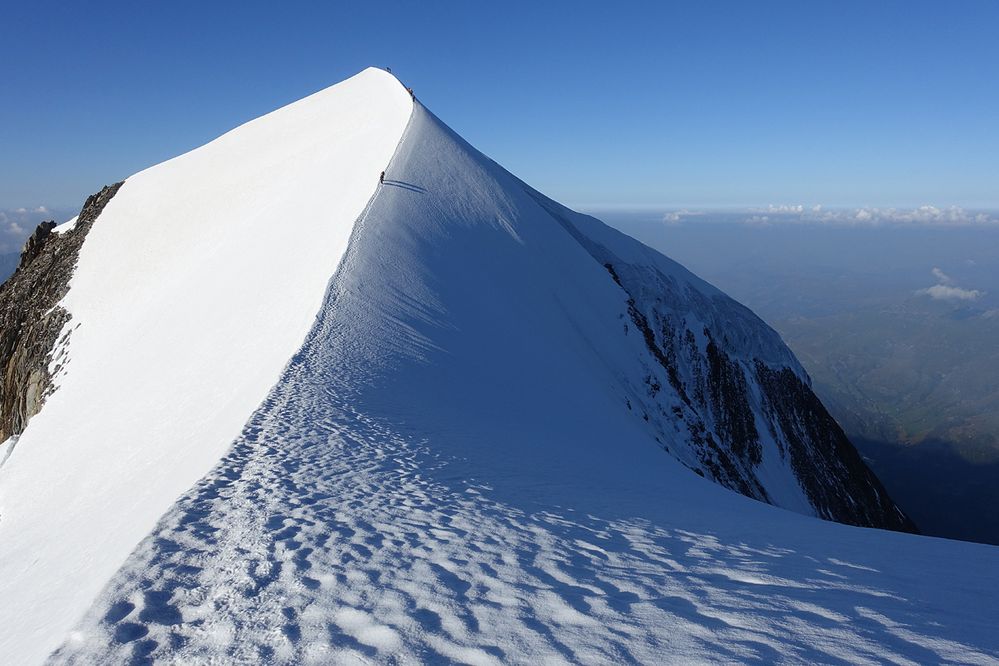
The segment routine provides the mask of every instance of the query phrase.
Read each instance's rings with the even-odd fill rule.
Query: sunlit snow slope
[[[475,151],[418,105],[385,181],[359,223],[305,343],[217,466],[174,505],[137,548],[53,658],[88,663],[154,660],[296,663],[377,662],[420,663],[824,662],[863,661],[988,663],[999,657],[994,627],[999,551],[986,547],[827,523],[755,502],[700,478],[656,442],[657,431],[625,399],[647,371],[647,342],[628,323],[628,296],[593,253],[527,187]],[[636,258],[605,237],[619,260]]]
[[[33,419],[0,472],[0,661],[12,664],[41,659],[56,646],[102,586],[166,509],[223,456],[307,335],[354,226],[398,144],[411,114],[412,101],[393,76],[372,68],[351,79],[242,126],[196,150],[130,177],[104,211],[84,244],[65,305],[71,315],[67,368],[41,413]]]

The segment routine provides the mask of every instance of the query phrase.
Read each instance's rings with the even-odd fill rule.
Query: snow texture
[[[757,503],[699,478],[663,452],[620,400],[621,372],[637,371],[642,341],[620,334],[625,298],[600,264],[513,179],[417,106],[383,186],[359,222],[311,334],[231,449],[212,472],[176,503],[140,545],[52,659],[57,662],[92,663],[155,660],[296,663],[445,663],[800,662],[993,663],[999,654],[991,619],[997,616],[995,548],[831,524]]]
[[[377,174],[387,166],[411,113],[412,101],[391,75],[371,69],[351,79],[240,127],[201,148],[132,176],[108,205],[83,246],[71,288],[62,305],[71,312],[68,361],[45,408],[31,422],[0,470],[0,639],[0,653],[15,664],[37,661],[53,650],[107,580],[171,504],[220,460],[308,333],[357,219],[377,186]]]
[[[267,662],[272,663],[444,663],[799,662],[994,663],[999,657],[996,548],[826,523],[751,500],[694,475],[627,403],[642,387],[650,355],[643,337],[627,330],[628,296],[583,242],[529,188],[453,134],[386,74],[372,70],[238,129],[205,147],[130,178],[91,230],[66,305],[74,316],[60,385],[0,470],[0,654],[13,663]],[[609,240],[580,222],[579,232],[619,255],[631,250]],[[772,340],[748,332],[744,343],[768,354]],[[661,270],[698,285],[670,261]]]

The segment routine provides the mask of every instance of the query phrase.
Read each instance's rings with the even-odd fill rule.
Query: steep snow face
[[[660,253],[592,218],[572,211],[528,188],[536,200],[581,244],[627,294],[629,321],[624,326],[625,334],[638,334],[647,344],[641,375],[622,373],[628,408],[641,415],[658,443],[694,471],[748,496],[796,511],[854,525],[913,530],[910,522],[897,508],[841,430],[810,389],[810,379],[778,334],[749,310]]]
[[[111,663],[134,661],[314,663],[433,663],[882,662],[994,662],[999,644],[990,624],[997,611],[997,549],[827,523],[748,500],[693,474],[655,440],[655,426],[627,406],[626,395],[642,396],[644,376],[657,361],[633,322],[629,294],[593,254],[533,193],[417,106],[409,130],[376,197],[360,221],[307,341],[220,464],[163,516],[56,654],[56,662]],[[614,265],[660,265],[663,273],[709,296],[718,294],[671,264],[651,259],[570,219],[616,257]],[[790,361],[781,347],[743,313],[745,357],[777,365]],[[712,312],[698,308],[700,322],[715,326]],[[722,322],[734,316],[718,305]]]
[[[402,136],[412,110],[411,98],[392,76],[372,68],[347,81],[239,127],[203,147],[130,177],[105,209],[84,244],[65,305],[71,314],[65,368],[55,379],[58,388],[25,431],[0,471],[0,599],[0,654],[18,663],[37,660],[51,651],[108,578],[173,501],[216,463],[273,385],[311,327],[330,279],[345,251],[354,223],[369,201]]]

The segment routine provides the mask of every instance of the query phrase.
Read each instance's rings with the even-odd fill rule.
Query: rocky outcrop
[[[772,435],[788,454],[792,468],[813,505],[823,517],[860,525],[885,522],[887,527],[904,531],[916,531],[913,522],[897,508],[878,479],[866,465],[839,425],[808,386],[794,373],[787,368],[775,369],[757,361],[755,369]],[[838,485],[834,486],[825,479],[837,479]]]
[[[37,227],[33,233],[27,240],[20,256],[20,260],[19,265],[27,265],[37,257],[49,236],[57,224],[53,221],[43,221]]]
[[[21,433],[32,416],[38,412],[52,388],[50,365],[52,351],[71,316],[58,304],[67,293],[82,244],[93,223],[123,183],[116,183],[89,197],[83,207],[73,228],[61,233],[53,233],[55,222],[42,222],[26,243],[16,271],[0,288],[0,437],[0,441]]]
[[[914,524],[901,512],[808,385],[803,369],[772,353],[747,353],[740,343],[727,339],[730,331],[750,326],[749,312],[727,297],[704,298],[672,277],[621,261],[609,262],[610,251],[590,244],[613,278],[628,294],[628,312],[655,363],[650,363],[644,393],[639,399],[646,421],[659,432],[657,439],[668,449],[687,453],[680,459],[697,472],[737,492],[770,503],[777,503],[764,481],[764,440],[768,441],[775,463],[787,467],[817,516],[848,524],[915,532]],[[760,342],[760,351],[782,342],[762,321],[758,321],[761,339],[772,333],[776,340]],[[679,420],[687,432],[671,432]],[[672,392],[659,390],[665,382],[673,388]]]

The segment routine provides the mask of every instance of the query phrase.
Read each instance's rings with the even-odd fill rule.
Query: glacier
[[[840,458],[815,458],[820,490],[810,489],[791,463],[789,434],[769,421],[762,381],[745,385],[760,455],[711,466],[722,446],[698,448],[690,433],[722,430],[722,418],[695,397],[697,360],[712,340],[744,377],[782,367],[804,387],[808,377],[771,330],[711,287],[660,255],[541,196],[464,142],[382,71],[370,71],[242,127],[207,146],[131,177],[107,206],[85,241],[65,306],[72,315],[56,389],[0,468],[0,595],[0,651],[21,663],[198,662],[343,663],[892,662],[995,663],[999,550],[995,548],[816,520],[816,515],[904,525],[874,480],[827,468]],[[672,367],[663,323],[682,325],[695,341]],[[852,514],[850,493],[821,500],[840,474],[870,498],[864,510]],[[657,293],[702,298],[677,320],[678,304],[656,304]]]

